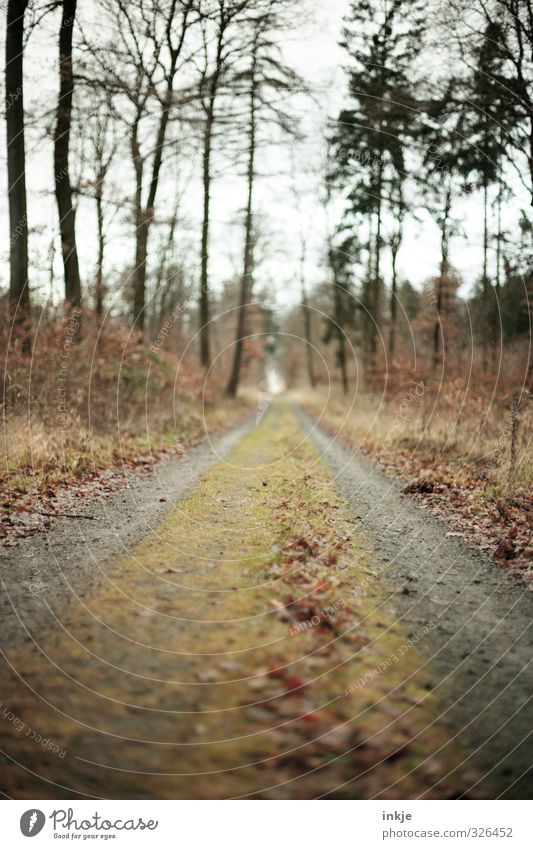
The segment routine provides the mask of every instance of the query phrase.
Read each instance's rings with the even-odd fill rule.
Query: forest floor
[[[303,391],[295,396],[337,442],[375,461],[378,469],[388,477],[404,483],[404,489],[423,507],[449,524],[449,532],[477,546],[500,566],[509,569],[533,590],[533,456],[531,446],[533,420],[531,404],[522,411],[517,444],[516,472],[511,481],[509,473],[510,425],[509,413],[479,397],[469,414],[463,414],[461,424],[457,418],[458,403],[452,412],[440,411],[430,398],[422,400],[412,386],[387,401],[380,396],[359,392],[353,404],[342,394],[320,388],[315,392]]]
[[[3,794],[17,798],[385,798],[526,797],[531,791],[527,668],[531,657],[531,598],[522,585],[464,543],[359,455],[336,443],[299,408],[280,398],[261,416],[154,468],[153,476],[132,476],[127,489],[91,506],[92,520],[54,518],[52,528],[4,552],[1,559],[3,686],[0,725]]]
[[[144,416],[138,416],[130,433],[121,422],[108,427],[105,433],[96,435],[74,423],[62,443],[55,428],[38,421],[7,418],[3,460],[0,476],[0,546],[15,547],[23,540],[48,530],[57,518],[79,518],[80,509],[127,487],[138,474],[153,474],[158,465],[182,456],[208,437],[212,438],[251,415],[251,400],[246,398],[233,401],[225,399],[209,404],[189,401],[185,410],[180,409],[177,421],[151,427]]]

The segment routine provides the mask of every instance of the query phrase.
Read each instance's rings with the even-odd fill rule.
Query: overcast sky
[[[280,304],[298,301],[299,228],[303,226],[309,246],[305,272],[310,285],[324,279],[327,271],[321,266],[324,228],[323,212],[317,197],[318,171],[322,154],[324,126],[328,116],[335,117],[347,94],[342,66],[346,57],[338,45],[343,16],[349,7],[348,0],[306,0],[315,20],[296,25],[283,41],[284,56],[314,88],[317,102],[305,103],[307,139],[293,162],[286,148],[262,148],[258,170],[263,173],[257,188],[257,212],[267,238],[260,252],[263,260],[257,274],[258,285],[268,285]],[[26,109],[37,114],[50,110],[46,120],[28,132],[28,178],[31,251],[34,262],[30,284],[43,295],[49,296],[49,247],[52,234],[57,234],[57,213],[53,196],[53,154],[51,141],[46,139],[43,123],[52,123],[56,92],[56,60],[57,16],[51,15],[31,40],[26,59]],[[246,188],[243,178],[227,171],[214,185],[211,263],[211,282],[215,289],[240,270],[242,253],[240,223]],[[418,222],[409,222],[399,260],[399,273],[419,286],[437,271],[439,256],[438,230],[427,216]],[[481,257],[481,210],[479,197],[472,197],[458,210],[467,225],[468,239],[456,239],[452,249],[454,262],[470,285],[479,273]],[[198,258],[201,187],[197,174],[190,179],[191,161],[183,163],[181,178],[184,192],[182,216],[185,227],[180,234],[184,257],[193,267]],[[95,212],[92,200],[80,201],[77,226],[82,275],[85,282],[93,279],[95,259]],[[123,209],[108,232],[107,259],[108,277],[132,261],[132,228]],[[5,155],[0,173],[0,224],[4,249],[0,252],[3,282],[6,286],[9,233],[5,185]],[[58,240],[56,236],[54,301],[59,302],[62,290]],[[161,209],[173,202],[174,184],[170,184],[161,191]],[[302,213],[297,213],[291,187],[298,185]],[[125,186],[131,178],[131,165],[126,161],[121,165]]]

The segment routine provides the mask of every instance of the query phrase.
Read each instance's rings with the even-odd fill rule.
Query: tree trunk
[[[209,322],[210,318],[208,265],[210,209],[211,173],[211,152],[213,125],[214,120],[211,102],[206,121],[204,136],[203,179],[203,213],[201,243],[201,268],[199,308],[200,336],[200,357],[202,366],[207,369],[210,364],[210,343]]]
[[[502,178],[499,174],[498,185],[498,192],[496,202],[497,209],[496,236],[495,280],[495,296],[492,300],[490,307],[491,349],[492,354],[491,356],[492,364],[495,365],[502,344],[501,327],[501,320],[499,312],[499,308],[501,292],[501,268],[502,246],[502,222],[501,218],[502,206]]]
[[[100,174],[97,180],[96,191],[97,231],[98,248],[95,281],[95,313],[99,321],[101,320],[103,313],[104,292],[103,275],[103,269],[105,242],[103,206],[103,179]]]
[[[144,333],[145,321],[146,291],[146,270],[148,239],[150,229],[153,219],[163,157],[163,152],[172,98],[172,90],[176,59],[174,59],[166,84],[167,85],[165,97],[159,123],[149,191],[145,208],[141,212],[141,219],[140,226],[137,230],[136,261],[134,280],[134,320],[140,333]],[[142,193],[142,178],[140,188]]]
[[[448,221],[451,205],[451,191],[447,188],[445,197],[445,201],[441,226],[441,263],[440,274],[437,282],[436,305],[436,314],[433,332],[433,368],[436,372],[439,362],[441,330],[441,315],[443,304],[443,300],[445,280],[449,270],[449,260],[448,262],[449,248]]]
[[[254,228],[253,219],[253,192],[255,172],[256,132],[256,54],[254,50],[252,62],[250,90],[249,154],[247,175],[248,185],[247,203],[245,221],[244,267],[241,279],[240,296],[234,356],[232,369],[227,387],[227,395],[234,398],[237,392],[241,374],[242,357],[246,320],[246,306],[252,289]]]
[[[337,361],[340,369],[342,386],[345,395],[348,391],[348,381],[346,355],[346,342],[343,327],[345,315],[343,300],[344,300],[344,292],[337,279],[334,271],[334,313],[336,326],[335,331],[338,345],[337,352]]]
[[[302,280],[301,288],[302,290],[302,313],[306,346],[306,362],[308,378],[311,388],[315,388],[316,384],[315,373],[314,375],[313,348],[311,338],[311,316],[308,303],[308,299],[304,281]]]
[[[142,335],[144,333],[145,321],[146,291],[146,271],[147,249],[150,221],[144,210],[140,210],[140,216],[136,231],[135,267],[134,278],[134,299],[133,303],[134,323]]]
[[[529,153],[528,160],[530,179],[531,184],[530,189],[530,204],[533,208],[533,118],[530,111],[529,128]]]
[[[380,302],[380,291],[381,283],[380,279],[381,265],[381,240],[382,218],[382,181],[383,167],[382,158],[380,157],[378,172],[376,222],[375,249],[375,262],[372,285],[370,352],[370,367],[373,372],[376,366],[377,344],[377,337],[379,324]]]
[[[179,201],[176,201],[171,218],[166,242],[160,259],[155,288],[154,305],[153,316],[159,328],[166,317],[167,303],[173,280],[172,276],[167,278],[167,273],[169,258],[172,254],[175,230],[177,225]]]
[[[394,244],[391,251],[392,257],[392,276],[390,302],[390,320],[389,343],[388,348],[390,361],[394,358],[395,352],[396,333],[397,311],[397,256],[399,248],[399,244]]]
[[[390,325],[388,347],[388,352],[391,365],[395,354],[396,344],[397,314],[397,260],[403,237],[403,228],[404,204],[402,186],[400,182],[396,203],[398,227],[393,234],[390,245],[391,247],[391,259],[392,273],[390,303]]]
[[[17,324],[29,324],[30,314],[30,295],[28,277],[28,229],[25,170],[25,151],[23,89],[23,56],[24,16],[29,0],[9,0],[7,7],[7,17],[5,59],[5,98],[7,145],[7,162],[10,238],[10,284],[9,293],[10,309],[13,322]],[[29,335],[24,342],[25,350],[30,349]]]
[[[481,321],[482,367],[484,371],[487,369],[488,335],[489,323],[488,319],[489,303],[488,258],[488,243],[489,239],[488,226],[488,182],[485,168],[483,178],[483,257],[482,290]]]
[[[368,232],[366,274],[363,282],[362,301],[362,337],[363,355],[366,360],[370,360],[370,354],[372,327],[371,312],[372,314],[372,294],[374,267],[374,253],[373,212],[368,217]]]
[[[72,191],[69,174],[69,152],[72,105],[74,82],[72,59],[72,41],[76,10],[77,0],[64,0],[62,7],[62,15],[59,36],[59,69],[60,83],[55,136],[54,141],[54,164],[55,190],[59,214],[65,286],[65,299],[67,306],[80,308],[81,303],[81,286],[75,232],[75,212],[72,201]]]

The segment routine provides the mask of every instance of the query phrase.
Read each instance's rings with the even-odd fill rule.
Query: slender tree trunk
[[[488,243],[489,239],[488,216],[488,183],[486,169],[483,175],[483,256],[482,289],[481,320],[482,367],[484,371],[487,369],[488,340],[489,320],[488,322],[489,302],[488,259]]]
[[[390,303],[390,325],[388,351],[390,361],[394,358],[396,346],[397,312],[397,260],[403,237],[403,227],[404,205],[402,188],[401,183],[398,187],[398,195],[396,199],[397,209],[398,229],[393,235],[391,242],[391,257],[392,273]]]
[[[252,62],[250,89],[249,144],[249,153],[247,175],[248,187],[245,226],[244,263],[240,289],[240,297],[233,365],[227,387],[227,395],[235,398],[240,380],[246,321],[246,307],[252,288],[252,283],[254,251],[253,193],[255,172],[256,136],[256,54],[254,50]]]
[[[139,222],[136,229],[136,237],[133,310],[134,314],[134,323],[141,334],[144,334],[145,322],[146,292],[146,270],[148,238],[150,225],[150,219],[145,210],[140,210]]]
[[[135,175],[134,217],[135,227],[135,259],[132,277],[133,307],[133,323],[137,324],[142,333],[144,329],[145,283],[145,271],[147,236],[145,232],[143,204],[144,161],[140,152],[139,137],[140,111],[138,111],[132,126],[131,141],[131,152]]]
[[[375,263],[372,284],[371,325],[370,348],[370,367],[373,372],[376,366],[377,344],[377,335],[380,317],[380,294],[381,282],[380,278],[381,268],[381,240],[382,218],[382,187],[383,165],[381,156],[378,169],[376,224],[375,247]]]
[[[9,297],[12,319],[17,325],[29,324],[30,316],[30,295],[28,277],[28,229],[25,170],[25,147],[23,93],[23,56],[24,16],[29,0],[9,0],[7,7],[7,18],[5,60],[5,99],[6,121],[8,192],[10,231],[10,280]],[[30,346],[29,334],[24,346],[27,351]]]
[[[103,178],[99,175],[97,181],[96,190],[97,234],[98,248],[95,281],[95,313],[99,321],[101,320],[103,313],[104,292],[103,275],[103,270],[105,242],[103,202]]]
[[[145,208],[141,210],[140,225],[137,230],[136,263],[134,281],[134,319],[140,332],[144,333],[145,324],[147,253],[149,233],[154,216],[154,212],[163,158],[163,153],[172,98],[172,88],[175,71],[175,59],[166,82],[167,86],[164,103],[160,117],[148,196]]]
[[[155,291],[156,299],[158,299],[157,308],[154,313],[160,326],[166,315],[167,303],[171,282],[169,278],[165,279],[168,267],[169,256],[171,256],[174,236],[178,218],[178,201],[176,201],[170,222],[167,238],[159,266],[156,283]]]
[[[306,346],[306,364],[309,383],[313,389],[316,385],[316,381],[314,373],[314,362],[312,340],[312,329],[311,314],[309,308],[309,303],[305,278],[305,258],[306,250],[305,239],[302,233],[302,247],[300,259],[300,280],[301,300],[302,316]]]
[[[341,381],[344,394],[348,393],[348,381],[346,355],[346,347],[345,336],[343,328],[344,318],[344,293],[343,289],[339,284],[334,270],[334,313],[336,325],[335,332],[337,339],[337,360],[341,374]]]
[[[54,164],[55,190],[59,214],[65,286],[65,300],[68,307],[81,307],[81,288],[75,230],[75,212],[72,200],[72,190],[69,173],[69,153],[72,107],[74,84],[72,57],[72,42],[77,0],[64,0],[62,7],[62,15],[59,36],[59,71],[60,83],[55,136],[54,141]]]
[[[371,213],[368,218],[368,237],[367,248],[368,254],[367,258],[366,275],[363,287],[363,305],[362,318],[363,344],[364,356],[370,361],[370,353],[372,329],[372,295],[374,264],[374,244],[373,221],[373,214]]]
[[[214,119],[213,112],[213,103],[211,102],[207,116],[204,134],[203,177],[203,214],[201,240],[201,268],[199,308],[200,333],[200,358],[202,366],[207,369],[210,364],[210,336],[209,327],[210,315],[209,292],[209,236],[210,214],[211,170],[211,159],[212,137]]]
[[[399,248],[399,243],[393,245],[391,253],[392,265],[392,275],[390,301],[390,319],[389,342],[388,349],[391,362],[395,354],[396,331],[397,315],[397,256]]]
[[[497,206],[497,222],[496,245],[496,268],[495,279],[496,297],[491,306],[491,322],[494,344],[491,345],[492,355],[492,362],[495,363],[499,352],[502,340],[501,333],[501,323],[498,308],[500,302],[501,286],[501,266],[502,244],[502,222],[501,218],[502,204],[502,192],[503,188],[501,175],[499,181],[497,198],[496,202]]]
[[[343,334],[341,333],[338,340],[338,359],[341,376],[341,381],[344,394],[347,394],[349,386],[348,382],[345,339]]]
[[[533,116],[531,116],[531,111],[530,109],[529,130],[529,152],[528,161],[530,177],[531,186],[530,193],[530,205],[533,206]]]
[[[502,223],[501,219],[502,203],[502,196],[503,186],[501,177],[500,177],[498,189],[497,202],[497,226],[496,249],[496,286],[499,291],[501,287],[501,260],[502,252],[501,248],[502,240]]]
[[[307,293],[304,281],[302,281],[302,291],[301,295],[302,301],[302,313],[306,346],[306,364],[309,383],[313,389],[316,385],[316,380],[314,372],[314,364],[313,349],[311,335],[312,325],[311,320],[311,316],[309,308]]]
[[[451,204],[451,192],[448,188],[445,198],[444,211],[441,226],[441,264],[439,277],[437,282],[436,305],[436,313],[433,331],[433,368],[436,372],[439,362],[441,334],[441,317],[444,299],[444,291],[445,281],[449,271],[449,248],[448,221]]]

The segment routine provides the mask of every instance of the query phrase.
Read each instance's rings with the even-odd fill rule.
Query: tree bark
[[[204,136],[203,175],[203,212],[201,242],[201,285],[199,302],[200,340],[200,357],[202,366],[207,369],[210,364],[210,345],[209,322],[210,318],[208,266],[209,258],[210,193],[211,187],[211,155],[212,135],[214,119],[213,112],[213,104],[211,101],[206,121]]]
[[[375,251],[375,264],[373,285],[372,314],[373,320],[371,338],[372,367],[375,368],[375,357],[377,353],[377,331],[379,324],[380,302],[380,291],[381,283],[380,279],[381,265],[381,239],[382,217],[382,184],[383,164],[380,157],[378,177],[377,217]]]
[[[392,265],[392,275],[390,301],[390,319],[389,342],[388,348],[390,361],[394,358],[395,352],[397,313],[397,256],[399,248],[399,243],[393,244],[391,253]]]
[[[394,232],[390,242],[391,252],[392,278],[391,283],[390,306],[390,324],[388,346],[388,354],[392,364],[396,349],[397,309],[397,260],[403,237],[404,204],[402,187],[400,183],[396,200],[397,230]],[[391,206],[395,206],[392,203],[391,197]]]
[[[241,375],[242,358],[246,321],[246,308],[252,287],[254,252],[253,192],[255,173],[256,136],[256,69],[257,57],[254,49],[252,61],[250,88],[249,148],[249,153],[247,175],[247,183],[248,187],[245,220],[245,236],[243,273],[241,278],[240,295],[234,356],[232,369],[227,387],[227,396],[236,397]]]
[[[145,322],[146,290],[146,270],[148,239],[151,225],[154,215],[154,210],[163,158],[163,149],[165,141],[172,97],[172,89],[175,70],[175,59],[168,76],[166,93],[159,123],[156,144],[149,189],[146,205],[143,210],[141,197],[142,187],[142,168],[137,136],[138,128],[138,121],[135,130],[134,159],[137,158],[136,168],[137,182],[136,216],[137,218],[135,267],[133,281],[134,302],[133,307],[133,320],[140,332],[144,334]],[[138,168],[141,164],[140,183]]]
[[[302,277],[301,284],[302,314],[303,319],[304,331],[306,346],[306,364],[309,383],[312,389],[316,387],[316,380],[314,372],[314,366],[313,349],[311,335],[311,314],[309,308],[307,292],[304,279]]]
[[[9,0],[7,7],[7,16],[5,58],[5,95],[8,191],[10,231],[10,280],[9,297],[12,320],[18,325],[29,323],[30,315],[30,295],[28,277],[28,229],[25,166],[25,136],[23,98],[23,56],[24,16],[29,0]],[[25,349],[29,348],[29,335],[25,343]]]
[[[77,0],[64,0],[59,35],[59,73],[60,83],[55,136],[54,141],[54,164],[55,190],[59,214],[65,286],[65,299],[67,306],[79,308],[81,304],[81,288],[75,230],[75,212],[72,201],[72,190],[69,173],[69,153],[72,107],[74,84],[72,57],[72,42]]]
[[[337,359],[341,374],[341,380],[344,394],[348,393],[348,381],[346,355],[346,347],[345,336],[343,328],[344,314],[344,292],[342,288],[339,284],[334,270],[334,312],[336,325],[335,330],[338,344],[337,353]]]
[[[436,314],[433,331],[433,368],[436,372],[439,363],[441,330],[441,315],[443,306],[444,286],[446,277],[449,271],[449,243],[448,222],[451,206],[451,189],[446,190],[444,207],[441,225],[441,261],[440,274],[437,282],[436,305]]]
[[[103,269],[105,242],[103,202],[103,176],[99,174],[96,183],[96,191],[95,195],[97,216],[97,229],[98,247],[95,286],[95,313],[98,320],[101,320],[103,313],[104,294],[103,273]]]
[[[488,338],[489,324],[489,291],[488,268],[488,250],[489,238],[488,215],[488,180],[485,168],[483,178],[483,262],[482,285],[481,323],[482,367],[484,371],[487,369],[488,361],[488,346],[489,342]]]

